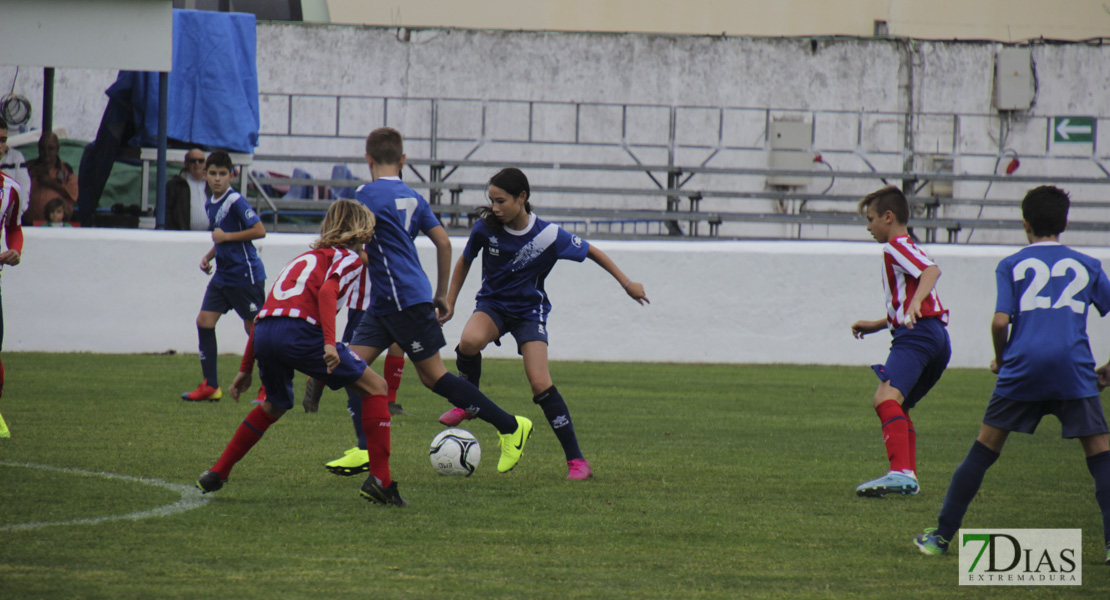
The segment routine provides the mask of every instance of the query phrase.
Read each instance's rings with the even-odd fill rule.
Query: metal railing
[[[263,136],[305,147],[362,143],[367,131],[382,124],[394,125],[406,133],[410,185],[426,194],[449,228],[463,227],[463,215],[485,202],[485,179],[502,166],[519,166],[534,180],[554,183],[533,186],[533,193],[543,193],[545,218],[564,210],[568,224],[577,218],[611,236],[718,237],[724,225],[737,223],[803,225],[860,226],[853,207],[862,194],[884,184],[899,185],[918,209],[913,220],[931,242],[944,230],[950,242],[958,239],[953,233],[973,229],[1020,229],[1020,221],[957,214],[961,211],[1016,205],[1018,186],[1050,184],[1098,190],[1091,195],[1104,198],[1110,179],[1097,134],[1080,150],[1054,151],[1050,116],[1028,117],[1016,127],[1010,114],[972,115],[728,107],[706,107],[488,100],[263,94],[265,104],[284,104],[285,119],[264,119]],[[813,156],[821,163],[812,170],[765,168],[770,124],[777,118],[804,119],[810,129]],[[303,166],[314,163],[365,165],[362,156],[303,151],[255,155],[256,163]],[[354,186],[358,180],[255,177],[253,185]],[[829,184],[823,191],[768,185],[766,180],[797,176]],[[960,159],[970,168],[952,172],[919,168],[926,156]],[[314,211],[308,203],[266,198],[276,220],[281,211]],[[599,198],[597,204],[623,206],[599,216],[588,207],[567,205],[564,199]],[[1026,163],[1024,174],[998,174],[1002,159],[1019,157]],[[1071,223],[1071,231],[1107,231],[1106,223],[1096,218]],[[661,222],[653,233],[621,231],[620,222]],[[955,185],[956,195],[932,194],[932,188],[943,181]],[[575,152],[579,160],[520,160],[532,156],[561,156]],[[993,186],[1008,187],[1010,199],[988,198]],[[1106,208],[1108,203],[1084,199],[1077,207]],[[988,134],[977,138],[969,133],[982,126]],[[606,156],[604,160],[580,160],[592,153]],[[315,110],[315,119],[302,118],[305,110]]]

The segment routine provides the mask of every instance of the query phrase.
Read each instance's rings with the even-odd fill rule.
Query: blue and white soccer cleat
[[[918,535],[913,538],[913,542],[918,549],[924,554],[938,556],[945,554],[947,552],[949,541],[936,534],[936,528],[927,528],[923,533]]]
[[[900,472],[893,471],[877,479],[862,484],[856,488],[857,495],[863,497],[882,497],[888,494],[915,495],[919,494],[919,486],[917,480],[913,477]]]

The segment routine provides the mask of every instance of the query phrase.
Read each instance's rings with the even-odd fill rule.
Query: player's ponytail
[[[519,198],[523,193],[525,197],[524,209],[529,214],[533,211],[530,202],[531,194],[530,185],[528,179],[520,169],[513,167],[508,167],[503,169],[490,178],[488,185],[500,188],[515,198]],[[488,206],[478,208],[477,217],[483,221],[490,230],[499,230],[504,226]]]

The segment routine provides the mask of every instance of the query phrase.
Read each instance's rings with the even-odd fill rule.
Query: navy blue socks
[[[456,367],[460,378],[469,382],[476,388],[480,387],[480,383],[482,360],[482,356],[480,352],[474,355],[464,355],[456,346]]]
[[[971,502],[977,493],[987,470],[993,465],[1000,455],[976,440],[964,460],[957,468],[954,473],[940,512],[936,534],[950,541],[961,526],[963,518]]]
[[[450,373],[445,373],[433,386],[432,391],[448,400],[452,405],[465,410],[494,426],[502,434],[508,434],[514,432],[517,427],[516,418],[502,409],[470,383]]]
[[[1095,481],[1095,495],[1103,518],[1104,540],[1110,544],[1110,452],[1103,452],[1086,458],[1087,466]]]
[[[563,448],[567,461],[583,458],[578,443],[567,405],[554,385],[532,398],[536,404],[540,406],[553,431]]]
[[[203,328],[198,325],[197,329],[199,342],[199,350],[203,377],[206,381],[208,386],[215,387],[219,387],[217,360],[218,356],[217,342],[215,328]]]

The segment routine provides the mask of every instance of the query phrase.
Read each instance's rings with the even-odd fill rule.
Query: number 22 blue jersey
[[[1110,281],[1098,260],[1055,242],[1039,242],[1028,246],[1001,261],[996,269],[997,295],[996,312],[1010,315],[1011,328],[995,390],[996,395],[1019,401],[1070,400],[1098,395],[1096,367],[1086,330],[1089,306],[1094,306],[1102,317],[1110,311]]]
[[[482,253],[482,286],[477,296],[477,301],[514,316],[544,322],[552,307],[544,288],[544,281],[558,259],[568,259],[581,262],[587,257],[589,246],[587,242],[555,225],[544,221],[532,214],[528,225],[521,231],[505,229],[490,231],[482,220],[477,222],[473,228],[463,254],[469,262]]]

